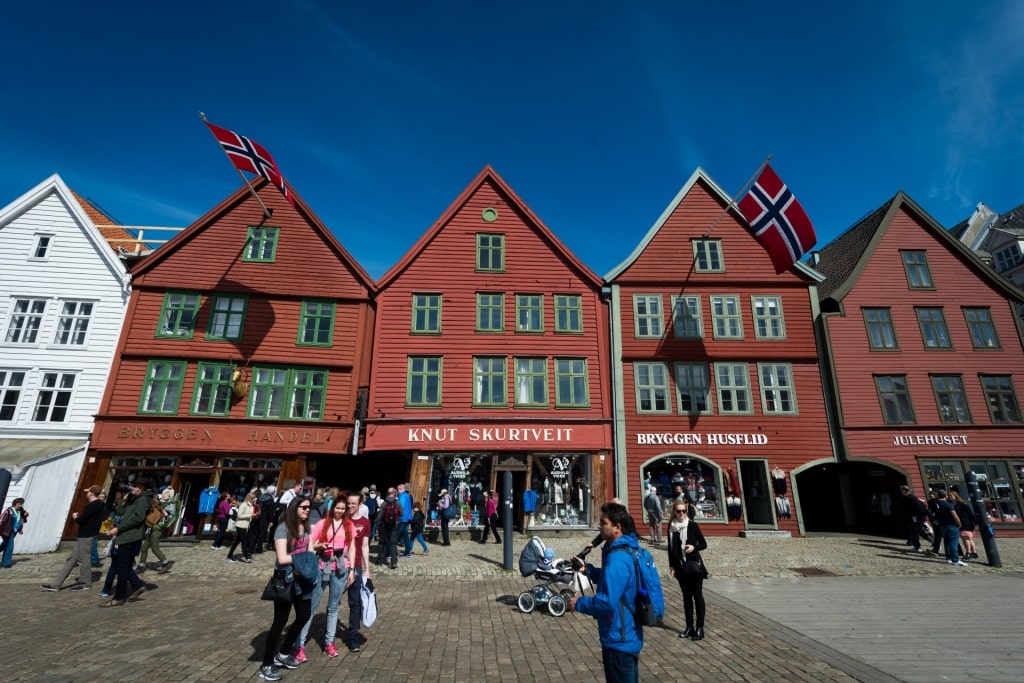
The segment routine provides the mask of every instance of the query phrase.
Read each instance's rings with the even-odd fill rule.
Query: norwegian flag
[[[291,197],[279,168],[267,150],[256,142],[246,137],[204,121],[236,168],[254,173],[265,178],[278,187],[294,209],[294,201]]]
[[[807,215],[792,193],[767,163],[764,169],[747,194],[737,205],[741,213],[748,222],[755,236],[768,253],[778,275],[787,270],[814,246],[816,239],[815,231]]]

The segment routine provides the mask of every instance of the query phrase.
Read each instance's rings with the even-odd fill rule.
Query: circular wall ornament
[[[481,214],[484,221],[489,222],[493,222],[498,218],[498,212],[495,208],[489,207],[484,209]]]

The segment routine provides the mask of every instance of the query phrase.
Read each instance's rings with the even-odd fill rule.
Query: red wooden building
[[[366,399],[373,320],[373,282],[297,194],[293,210],[277,188],[261,179],[253,185],[272,215],[268,218],[246,187],[242,187],[167,244],[132,265],[133,289],[123,330],[96,423],[82,483],[104,481],[109,488],[141,473],[182,493],[186,518],[195,524],[197,495],[210,486],[241,493],[257,485],[289,483],[309,473],[330,484],[361,485],[353,448],[354,426]]]
[[[817,464],[834,462],[815,335],[818,274],[799,263],[777,276],[770,259],[735,210],[725,211],[731,199],[698,168],[629,257],[605,277],[611,288],[612,359],[615,384],[616,488],[639,520],[646,487],[654,486],[667,509],[678,484],[694,504],[704,533],[714,535],[800,533],[806,510],[793,475]]]
[[[375,461],[389,463],[389,478],[378,486],[411,481],[414,498],[432,507],[441,488],[447,488],[463,506],[459,524],[471,526],[482,508],[482,491],[500,488],[503,472],[512,471],[515,525],[523,524],[523,503],[536,498],[531,527],[585,527],[597,522],[593,512],[611,493],[605,470],[610,466],[610,404],[603,360],[608,356],[608,326],[600,279],[578,260],[532,212],[491,167],[486,166],[408,253],[378,281],[378,310],[365,447]]]
[[[937,489],[955,490],[966,499],[965,472],[975,471],[992,523],[1013,533],[1024,533],[1021,517],[1024,491],[1024,423],[1015,386],[1024,382],[1024,348],[1015,309],[1024,295],[1000,277],[902,192],[824,247],[816,256],[816,268],[828,277],[820,288],[823,338],[830,349],[829,375],[837,400],[838,448],[843,466],[830,473],[817,473],[815,487],[820,490],[819,523],[827,527],[887,528],[894,533],[902,531],[900,484],[909,482],[917,494]]]

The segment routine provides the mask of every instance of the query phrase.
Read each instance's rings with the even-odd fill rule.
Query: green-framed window
[[[407,378],[406,405],[410,407],[439,407],[441,402],[442,356],[411,356],[408,359]]]
[[[589,391],[588,386],[587,363],[586,359],[558,358],[554,359],[555,367],[556,407],[563,407],[574,408],[589,407]]]
[[[321,346],[328,347],[332,345],[335,314],[335,302],[326,300],[303,300],[302,304],[297,344],[301,346]]]
[[[675,372],[677,399],[680,414],[691,415],[711,414],[712,410],[710,398],[710,384],[708,366],[704,363],[688,363],[676,362],[674,368]]]
[[[931,375],[931,381],[941,423],[969,423],[973,422],[962,380],[962,375]]]
[[[743,339],[743,332],[742,316],[740,310],[739,295],[711,295],[709,299],[713,328],[714,339]]]
[[[974,349],[1000,349],[1000,344],[989,308],[964,308],[963,310],[973,343]]]
[[[546,358],[530,358],[518,357],[514,359],[515,365],[515,403],[517,407],[548,407],[548,371]]]
[[[761,363],[757,365],[760,378],[760,389],[763,413],[777,415],[793,415],[797,413],[797,406],[794,381],[791,363]]]
[[[908,383],[905,375],[876,375],[874,379],[885,424],[913,424],[917,422],[912,405]]]
[[[889,308],[863,308],[862,313],[864,320],[871,350],[895,350],[899,348]]]
[[[504,293],[477,293],[477,315],[476,332],[500,332],[504,330]]]
[[[752,414],[753,410],[752,406],[748,364],[744,363],[715,363],[716,391],[720,414]]]
[[[275,262],[280,229],[276,227],[265,227],[249,226],[242,261],[247,262]]]
[[[715,239],[699,239],[692,242],[693,246],[695,267],[695,272],[724,272],[724,261],[722,257],[721,240]]]
[[[210,309],[210,316],[205,339],[212,340],[228,340],[235,341],[241,339],[248,299],[246,295],[228,295],[218,294],[213,297]]]
[[[516,332],[525,333],[542,333],[544,329],[544,296],[539,294],[516,294]]]
[[[442,307],[442,294],[414,293],[412,297],[412,307],[411,330],[412,334],[441,334]]]
[[[582,301],[580,295],[554,294],[555,333],[582,333],[583,329],[582,320]]]
[[[183,361],[175,361],[155,360],[148,363],[138,412],[145,414],[165,414],[172,415],[177,414],[187,363]]]
[[[663,322],[662,299],[661,295],[633,294],[634,333],[636,338],[661,338],[663,331]]]
[[[994,424],[1022,424],[1022,416],[1012,380],[1009,375],[981,375],[980,379],[991,419]]]
[[[161,312],[156,337],[192,338],[195,330],[201,298],[198,293],[172,291],[166,293]]]
[[[786,338],[786,332],[780,296],[772,295],[768,296],[751,296],[751,302],[753,319],[756,339],[769,340],[781,340]]]
[[[190,413],[194,415],[225,416],[229,414],[232,392],[232,376],[234,369],[233,365],[220,363],[201,363],[198,366]]]
[[[703,329],[701,303],[701,297],[697,295],[681,295],[673,297],[673,327],[675,339],[698,339],[703,337]]]
[[[328,373],[325,369],[311,368],[296,368],[257,366],[252,371],[248,416],[252,418],[311,420],[322,420],[327,384]]]
[[[671,413],[671,408],[669,397],[668,364],[661,362],[638,362],[634,364],[635,396],[637,413]]]
[[[915,309],[925,350],[947,350],[952,349],[952,344],[942,307],[920,307]]]
[[[934,287],[927,259],[927,255],[925,251],[909,250],[901,252],[902,261],[904,266],[909,288],[914,289],[933,289]]]
[[[504,254],[505,250],[505,234],[476,233],[476,270],[488,272],[505,272]]]
[[[503,357],[474,357],[474,374],[473,405],[479,407],[507,406],[507,358]]]

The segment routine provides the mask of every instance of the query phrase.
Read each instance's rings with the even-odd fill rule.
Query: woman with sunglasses
[[[697,641],[704,639],[705,603],[702,592],[702,582],[708,576],[699,551],[706,549],[707,543],[698,525],[690,518],[687,503],[678,499],[672,505],[673,515],[668,528],[668,553],[671,575],[675,577],[683,594],[686,626],[679,634],[680,638],[687,638]],[[696,624],[694,620],[694,610],[696,606]],[[690,573],[685,572],[688,565]]]
[[[297,669],[301,663],[291,654],[303,627],[309,620],[311,612],[310,594],[296,590],[290,603],[274,601],[274,618],[266,640],[263,662],[259,672],[259,678],[275,682],[283,677],[278,668]],[[309,519],[311,504],[308,496],[296,495],[287,506],[283,522],[278,524],[274,532],[275,568],[279,569],[293,565],[295,555],[308,552],[319,552],[325,546],[311,538]],[[293,605],[296,616],[278,650],[277,646]]]

